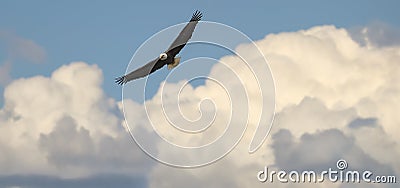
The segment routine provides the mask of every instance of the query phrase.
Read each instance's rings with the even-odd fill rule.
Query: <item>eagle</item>
[[[123,76],[115,78],[115,81],[117,84],[122,85],[130,81],[144,77],[152,73],[166,65],[167,65],[168,69],[170,70],[175,67],[180,63],[180,57],[175,57],[183,48],[191,37],[198,22],[202,19],[202,14],[200,11],[196,10],[187,24],[182,30],[177,37],[166,51],[162,53],[156,58],[145,65]]]

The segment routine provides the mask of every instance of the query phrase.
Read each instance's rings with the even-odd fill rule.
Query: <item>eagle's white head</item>
[[[166,53],[161,53],[159,56],[160,59],[162,60],[166,60],[168,56],[167,55]]]

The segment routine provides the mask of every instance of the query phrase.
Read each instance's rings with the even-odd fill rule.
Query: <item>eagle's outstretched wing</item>
[[[183,29],[179,34],[178,36],[171,45],[168,49],[167,52],[169,55],[176,56],[186,44],[191,37],[198,22],[199,21],[200,21],[202,17],[202,13],[201,12],[197,10],[192,16],[191,20],[189,22]]]
[[[144,77],[163,67],[165,64],[165,62],[160,60],[159,58],[156,58],[145,65],[133,71],[126,75],[116,78],[115,81],[118,84],[122,85],[132,80]]]
[[[199,11],[195,11],[195,12],[192,16],[191,20],[189,22],[183,29],[179,34],[178,36],[168,49],[166,53],[169,55],[167,56],[175,57],[181,50],[186,44],[191,37],[194,30],[198,22],[202,17],[202,13]],[[144,77],[163,67],[167,62],[162,60],[159,59],[161,58],[156,58],[142,67],[134,71],[133,71],[126,75],[116,78],[115,81],[118,84],[122,85],[132,80]],[[171,60],[173,61],[173,57]]]

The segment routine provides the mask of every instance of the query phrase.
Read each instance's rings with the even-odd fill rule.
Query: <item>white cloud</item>
[[[346,29],[338,28],[331,26],[317,26],[310,29],[287,33],[271,34],[256,43],[261,49],[269,61],[275,80],[276,90],[277,113],[272,133],[273,138],[268,138],[265,146],[252,155],[248,155],[246,149],[252,135],[246,133],[241,143],[227,157],[204,169],[198,169],[185,171],[175,170],[159,165],[153,169],[151,177],[156,181],[151,182],[152,187],[162,186],[171,187],[182,185],[190,185],[192,180],[200,185],[215,187],[233,184],[238,187],[248,186],[261,187],[266,185],[258,183],[255,176],[259,169],[266,165],[270,165],[280,168],[313,168],[320,169],[328,166],[335,167],[337,158],[347,158],[354,168],[371,168],[377,173],[394,173],[398,175],[400,171],[400,165],[393,159],[400,157],[399,135],[400,131],[398,125],[400,118],[394,114],[398,111],[400,88],[398,82],[400,71],[397,61],[400,57],[400,48],[393,46],[388,47],[376,46],[365,47],[355,42]],[[224,93],[207,84],[190,91],[190,95],[198,97],[208,95],[217,103],[223,98]],[[229,90],[235,92],[237,88],[233,76],[226,74],[222,64],[216,64],[209,74],[225,82]],[[195,144],[208,137],[204,135],[196,139],[181,138],[172,132],[168,132],[175,142]],[[377,119],[370,128],[354,128],[354,121],[367,118]],[[229,56],[220,59],[230,65],[237,65],[241,62],[235,57]],[[251,55],[246,44],[238,47],[239,54],[246,53]],[[163,127],[170,125],[162,119],[162,114],[158,114],[158,126]],[[194,105],[188,109],[196,109],[197,100],[193,96],[187,105]],[[160,155],[172,155],[173,152],[160,148]],[[286,138],[292,140],[286,145],[275,145]],[[218,110],[222,114],[227,114],[228,110],[222,106]],[[283,129],[287,129],[289,134],[285,137],[281,134]],[[241,75],[239,66],[231,66]],[[319,186],[326,187],[336,186],[327,183]],[[255,124],[249,123],[249,129],[254,130]],[[252,63],[258,64],[257,57],[253,57]],[[371,134],[363,134],[363,129],[368,129]],[[391,157],[384,157],[382,153],[390,153]],[[368,148],[370,143],[374,141],[374,148]],[[254,105],[259,104],[260,100],[254,99]],[[165,104],[170,105],[174,100],[168,100]],[[251,78],[244,77],[247,84]],[[232,117],[233,122],[241,117]],[[179,155],[180,158],[193,157]],[[181,177],[173,180],[174,175]],[[170,87],[179,87],[179,83]],[[158,101],[154,98],[150,103]],[[180,113],[173,110],[172,114]],[[379,137],[371,136],[378,133]],[[250,85],[250,91],[255,91]],[[286,151],[287,157],[283,157]],[[250,118],[250,122],[255,120]],[[225,124],[215,124],[220,126]]]
[[[143,171],[150,165],[152,161],[144,161],[144,155],[132,142],[122,126],[122,116],[115,100],[106,97],[101,87],[102,79],[102,71],[95,65],[91,65],[81,62],[76,62],[59,68],[49,77],[38,76],[30,78],[15,80],[6,87],[4,93],[4,107],[0,112],[0,147],[3,151],[0,163],[3,168],[1,174],[34,174],[55,175],[63,177],[80,177],[100,173],[131,173],[136,174]]]
[[[269,35],[264,39],[257,42],[267,56],[272,68],[276,80],[277,100],[278,111],[290,104],[297,104],[306,96],[315,97],[324,102],[329,108],[340,109],[351,107],[355,107],[360,115],[364,117],[377,116],[384,125],[384,130],[397,136],[400,132],[397,125],[400,120],[394,114],[399,95],[394,94],[399,92],[399,85],[395,84],[398,79],[399,67],[397,64],[400,49],[397,47],[378,47],[368,48],[360,45],[353,40],[345,29],[338,29],[332,26],[321,26],[302,31],[289,33],[285,33],[274,35]],[[386,114],[384,117],[382,113]]]

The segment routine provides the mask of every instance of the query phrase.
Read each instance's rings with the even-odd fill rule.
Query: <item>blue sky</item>
[[[219,1],[213,0],[191,1],[43,1],[4,1],[0,3],[0,151],[0,187],[96,187],[100,184],[105,187],[133,187],[211,187],[266,187],[257,181],[255,176],[266,164],[276,169],[311,169],[319,170],[334,166],[338,158],[345,158],[350,163],[351,169],[371,169],[378,174],[394,174],[400,177],[400,135],[398,110],[400,98],[400,69],[398,63],[400,47],[400,1],[393,0],[375,1],[325,1],[317,0],[295,1]],[[153,141],[154,127],[149,120],[156,122],[162,132],[170,123],[160,113],[158,98],[147,100],[148,107],[136,101],[125,100],[121,103],[121,86],[114,83],[114,78],[123,74],[134,53],[147,39],[161,30],[179,23],[187,22],[195,10],[203,11],[203,20],[223,23],[237,29],[256,41],[267,60],[275,81],[275,118],[271,133],[258,151],[247,156],[249,141],[253,134],[244,134],[243,139],[226,157],[211,165],[195,169],[174,168],[155,162],[134,144],[124,128],[125,123],[146,141]],[[202,88],[185,91],[182,108],[191,117],[203,112],[194,110],[199,106],[199,99],[212,99],[218,104],[228,104],[223,93],[211,84]],[[185,60],[202,55],[219,59],[228,52],[218,48],[189,44],[180,55]],[[236,93],[240,89],[218,61],[203,68],[211,75],[227,83],[227,88]],[[192,146],[198,145],[218,134],[210,125],[211,134],[203,134],[194,138],[176,136],[173,131],[164,133],[181,144]],[[247,117],[250,131],[255,128],[258,111],[245,115],[226,118],[231,111],[223,106],[220,114],[234,125]],[[153,74],[148,89],[154,93],[168,72],[166,68]],[[161,140],[150,147],[157,154],[179,160],[173,150],[165,149]],[[248,54],[256,67],[260,63],[249,46],[243,45],[238,51]],[[174,97],[164,97],[172,115],[182,115],[181,109],[175,112]],[[179,87],[179,82],[166,84],[166,96]],[[236,74],[250,81],[253,77],[237,67]],[[264,102],[255,97],[248,101],[250,105],[260,106]],[[227,64],[238,65],[234,57],[224,57]],[[293,184],[273,184],[274,187],[285,187]],[[189,154],[185,159],[197,158]],[[247,105],[243,99],[238,105]],[[252,82],[246,82],[246,86],[253,86]]]
[[[238,29],[254,40],[262,39],[266,34],[305,29],[316,25],[327,24],[348,28],[365,25],[375,21],[379,21],[396,26],[400,25],[399,15],[397,9],[400,3],[396,1],[276,1],[207,1],[140,1],[120,1],[116,2],[106,1],[99,1],[95,3],[87,1],[67,1],[63,2],[45,1],[3,1],[0,7],[1,16],[0,21],[0,29],[34,41],[45,49],[47,57],[44,63],[39,65],[19,61],[13,64],[11,71],[12,78],[28,77],[39,74],[48,75],[59,66],[74,61],[84,61],[90,64],[98,64],[104,74],[104,82],[103,86],[107,94],[119,100],[121,91],[114,83],[114,78],[124,72],[131,57],[137,48],[147,39],[159,31],[169,26],[187,21],[194,10],[198,9],[204,11],[204,20],[220,22]],[[3,60],[7,57],[3,49],[0,54]]]

